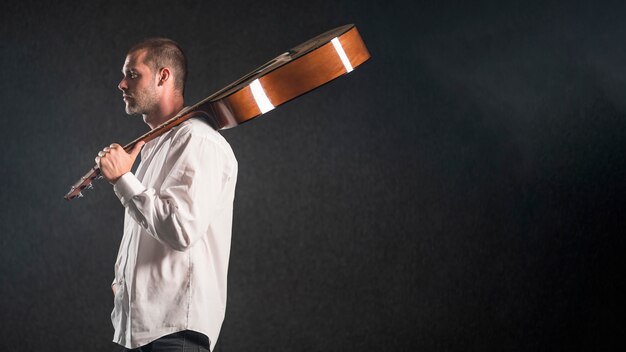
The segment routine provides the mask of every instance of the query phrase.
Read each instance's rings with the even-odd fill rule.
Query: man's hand
[[[119,144],[114,143],[100,151],[95,159],[96,163],[100,169],[102,175],[109,183],[114,184],[121,176],[130,171],[139,153],[145,142],[139,141],[128,154]]]

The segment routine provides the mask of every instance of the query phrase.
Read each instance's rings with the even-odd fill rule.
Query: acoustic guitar
[[[232,128],[263,114],[340,76],[350,72],[371,57],[355,26],[351,24],[333,29],[305,42],[282,54],[217,92],[194,105],[184,109],[177,115],[124,146],[128,153],[139,140],[146,142],[166,132],[192,117],[202,116],[217,130]],[[92,188],[92,182],[101,177],[97,164],[75,183],[64,197],[67,201],[83,196],[83,190]]]

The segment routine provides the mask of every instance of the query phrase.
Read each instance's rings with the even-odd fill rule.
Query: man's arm
[[[223,189],[230,174],[226,169],[229,161],[223,148],[208,137],[196,136],[191,133],[190,126],[184,126],[179,130],[170,149],[168,157],[174,161],[160,189],[147,188],[124,166],[104,177],[115,178],[114,189],[122,204],[128,208],[130,216],[142,226],[152,236],[176,250],[184,250],[193,244],[200,234],[205,233],[213,218],[219,215],[222,205]],[[103,168],[108,166],[102,161],[114,152],[112,151],[99,160]],[[120,162],[131,159],[122,156]],[[134,162],[133,152],[128,154]],[[120,176],[119,173],[128,170]]]

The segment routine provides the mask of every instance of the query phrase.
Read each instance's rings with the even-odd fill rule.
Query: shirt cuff
[[[113,187],[115,193],[123,205],[126,206],[131,199],[133,197],[145,191],[146,189],[144,185],[138,180],[132,172],[128,172],[120,177],[116,182]]]

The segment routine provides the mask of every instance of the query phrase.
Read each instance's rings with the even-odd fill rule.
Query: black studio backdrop
[[[88,170],[97,151],[112,142],[126,143],[147,130],[140,117],[126,117],[117,85],[126,50],[136,41],[149,36],[167,36],[179,41],[188,55],[190,69],[186,98],[191,105],[296,44],[339,25],[355,22],[373,58],[350,74],[242,126],[222,132],[235,151],[240,168],[235,207],[227,312],[216,351],[495,351],[612,350],[625,328],[619,312],[624,294],[623,274],[626,122],[626,6],[620,2],[541,2],[515,1],[445,2],[391,1],[226,2],[174,1],[3,2],[0,6],[1,210],[0,215],[0,351],[113,351],[110,283],[122,229],[123,210],[107,182],[101,182],[84,198],[67,203],[62,197],[73,182]]]

